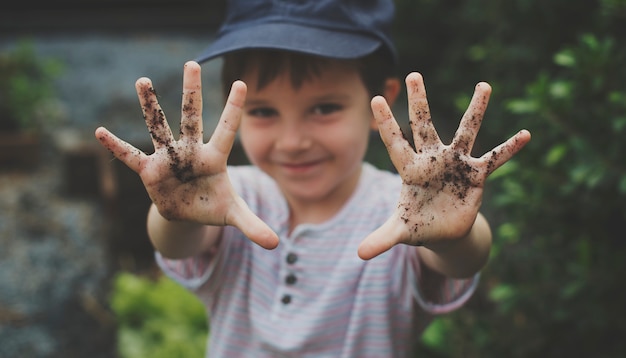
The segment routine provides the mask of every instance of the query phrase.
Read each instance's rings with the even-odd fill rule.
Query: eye
[[[257,108],[253,108],[248,111],[248,115],[259,118],[269,118],[274,116],[277,115],[277,111],[275,109],[268,107],[259,107]]]
[[[329,115],[339,111],[343,109],[343,106],[340,105],[336,103],[324,103],[316,105],[312,109],[312,113],[315,115]]]

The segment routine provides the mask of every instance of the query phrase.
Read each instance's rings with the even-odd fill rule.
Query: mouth
[[[293,174],[302,174],[310,172],[323,163],[323,160],[309,160],[311,161],[293,162],[283,162],[278,164],[287,172]]]

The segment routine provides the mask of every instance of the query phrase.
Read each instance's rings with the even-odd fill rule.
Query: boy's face
[[[277,182],[290,203],[313,204],[343,203],[349,198],[357,184],[370,133],[375,124],[371,110],[369,95],[357,71],[339,62],[321,69],[319,75],[305,81],[300,88],[294,89],[287,71],[258,91],[256,70],[251,71],[242,78],[248,85],[248,92],[240,129],[241,141],[250,161],[267,173]]]

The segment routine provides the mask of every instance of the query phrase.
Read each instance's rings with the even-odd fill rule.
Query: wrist
[[[201,224],[189,221],[175,220],[166,219],[159,213],[157,207],[152,205],[148,214],[147,227],[148,235],[152,244],[156,250],[160,252],[163,256],[174,259],[188,257],[199,252],[204,238],[205,226]]]
[[[472,276],[482,269],[488,260],[492,239],[491,231],[487,222],[483,216],[479,214],[476,219],[470,230],[464,237],[431,243],[421,248],[420,255],[425,264],[434,270],[446,276],[458,278],[464,278]]]

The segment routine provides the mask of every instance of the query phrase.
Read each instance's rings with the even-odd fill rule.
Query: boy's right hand
[[[208,143],[203,142],[202,113],[201,73],[200,65],[190,60],[184,66],[182,113],[179,139],[175,140],[157,99],[151,81],[147,78],[137,79],[136,87],[143,113],[155,150],[153,154],[148,155],[126,142],[120,139],[103,127],[98,128],[95,134],[100,143],[131,169],[139,174],[148,194],[162,216],[168,220],[185,221],[217,226],[231,225],[237,227],[252,241],[267,249],[275,248],[278,243],[278,236],[249,209],[247,205],[233,189],[227,174],[227,160],[233,145],[241,117],[246,94],[246,86],[241,80],[234,83],[216,129]]]

